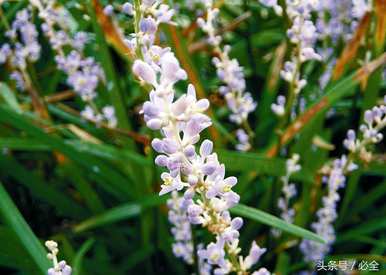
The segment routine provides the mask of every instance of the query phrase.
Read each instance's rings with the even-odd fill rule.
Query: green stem
[[[195,271],[197,275],[200,274],[199,261],[197,251],[197,241],[195,231],[193,227],[191,227],[192,240],[193,248],[193,259],[194,263]]]
[[[8,31],[10,28],[10,26],[5,16],[4,17],[3,9],[1,7],[1,3],[0,6],[0,17],[3,24]]]
[[[136,35],[136,40],[137,44],[136,51],[137,58],[140,58],[142,61],[143,59],[143,55],[141,49],[141,45],[139,37],[140,29],[141,11],[141,0],[135,0],[134,3],[135,12],[134,19],[134,27]]]

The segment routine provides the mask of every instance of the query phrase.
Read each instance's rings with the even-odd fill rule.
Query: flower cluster
[[[94,121],[97,125],[105,121],[106,122],[108,127],[112,128],[116,127],[117,123],[117,119],[115,113],[115,109],[111,106],[106,106],[102,108],[100,113],[95,107],[94,109],[91,105],[86,105],[85,109],[81,111],[81,116],[90,121]]]
[[[177,191],[173,191],[171,198],[167,201],[167,205],[169,209],[168,216],[169,221],[173,226],[171,231],[176,242],[173,245],[173,252],[176,257],[181,257],[186,263],[190,264],[194,264],[193,253],[194,249],[193,247],[191,226],[186,212],[186,206],[184,203],[184,199],[178,195]]]
[[[103,70],[93,57],[84,57],[82,54],[84,48],[89,39],[89,35],[84,32],[78,32],[72,36],[68,33],[66,25],[63,21],[65,19],[61,13],[55,9],[55,1],[51,0],[46,1],[36,0],[30,2],[38,9],[40,18],[45,22],[42,25],[42,30],[49,41],[56,54],[55,58],[58,68],[67,74],[67,83],[86,103],[86,108],[80,113],[83,117],[97,123],[105,120],[111,128],[116,126],[117,122],[114,111],[111,106],[105,106],[101,113],[93,102],[97,95],[96,90],[100,82],[104,82],[105,78]],[[65,52],[67,47],[72,49],[69,53]]]
[[[59,252],[58,248],[58,244],[54,241],[50,240],[45,242],[45,245],[49,251],[48,255],[47,253],[47,258],[53,261],[53,267],[49,269],[47,274],[50,275],[71,275],[72,271],[71,267],[67,265],[65,261],[63,260],[59,262],[58,263],[57,256],[58,252]]]
[[[278,116],[283,116],[285,113],[285,106],[286,100],[285,96],[281,95],[280,94],[277,98],[277,103],[273,103],[271,104],[271,108],[272,112]]]
[[[343,143],[346,148],[353,154],[359,153],[360,158],[368,163],[371,159],[371,153],[366,148],[367,145],[372,144],[379,143],[383,138],[381,131],[386,125],[386,105],[381,105],[379,106],[374,106],[371,110],[367,110],[364,114],[364,124],[360,125],[360,130],[362,134],[362,139],[358,138],[354,130],[350,129],[347,133],[347,137]]]
[[[329,251],[331,246],[335,240],[335,232],[333,224],[337,217],[337,204],[340,199],[338,190],[344,186],[346,178],[346,174],[358,168],[353,161],[355,154],[359,153],[361,158],[368,161],[372,154],[366,150],[366,145],[373,144],[380,142],[383,138],[380,132],[386,125],[386,106],[383,104],[366,111],[364,117],[365,123],[360,126],[363,138],[359,140],[356,136],[355,131],[351,130],[347,131],[347,137],[343,143],[350,153],[349,157],[343,156],[333,162],[332,167],[326,167],[321,171],[329,175],[324,178],[328,188],[327,195],[322,199],[323,207],[317,211],[318,221],[312,224],[312,227],[318,235],[322,237],[326,242],[326,244],[322,244],[307,240],[303,241],[300,247],[307,261],[316,261],[322,259]],[[384,102],[386,104],[386,96]]]
[[[307,0],[309,1],[287,0],[287,12],[292,24],[291,28],[287,30],[287,35],[290,40],[295,46],[295,53],[291,61],[287,61],[281,75],[282,75],[283,79],[293,84],[295,88],[295,94],[299,93],[302,88],[306,85],[306,79],[300,79],[300,67],[303,62],[310,60],[321,60],[321,56],[315,52],[314,45],[318,37],[318,34],[315,26],[311,19],[311,13],[315,8],[319,1]]]
[[[34,25],[31,21],[31,13],[27,8],[18,12],[15,19],[12,23],[11,28],[4,34],[13,42],[3,44],[0,48],[0,65],[8,61],[10,61],[13,71],[11,77],[16,83],[17,88],[21,90],[25,90],[25,82],[29,80],[26,77],[26,69],[28,62],[36,62],[40,56],[41,47],[38,41],[38,33]]]
[[[323,206],[317,212],[318,220],[311,225],[313,230],[327,242],[323,244],[308,240],[303,240],[300,246],[300,248],[306,260],[310,262],[315,262],[324,258],[324,257],[329,251],[331,246],[335,240],[335,232],[333,224],[337,217],[337,204],[340,200],[340,196],[338,192],[340,188],[344,187],[346,178],[345,173],[355,170],[357,167],[353,162],[344,155],[339,159],[337,159],[333,162],[332,167],[326,167],[325,169],[328,174],[324,179],[327,185],[327,195],[323,197],[322,202]]]
[[[139,46],[140,53],[133,65],[133,72],[143,83],[152,87],[149,100],[143,104],[142,112],[147,126],[154,130],[160,130],[162,138],[155,138],[152,142],[152,146],[159,154],[155,160],[156,164],[167,169],[161,176],[163,183],[161,187],[160,195],[175,191],[183,191],[183,196],[179,198],[174,196],[169,203],[171,221],[174,225],[173,234],[178,237],[174,249],[175,253],[189,262],[191,258],[189,254],[191,250],[189,230],[186,225],[186,218],[190,223],[204,227],[215,236],[216,241],[198,250],[198,254],[201,268],[209,272],[213,267],[215,274],[227,274],[233,271],[245,274],[257,262],[263,251],[253,243],[250,255],[245,258],[239,255],[242,250],[238,247],[239,239],[239,231],[244,221],[238,217],[234,218],[230,216],[229,209],[238,203],[239,195],[232,191],[232,187],[237,183],[236,177],[225,177],[225,166],[218,161],[217,154],[213,152],[213,143],[209,140],[204,140],[196,153],[196,146],[200,140],[200,133],[212,124],[211,119],[203,113],[209,108],[209,101],[205,99],[197,100],[194,86],[190,84],[186,93],[176,99],[174,85],[177,81],[186,79],[186,73],[181,67],[173,52],[168,48],[164,48],[154,45],[154,36],[159,24],[164,17],[156,13],[158,17],[148,16],[143,19],[142,14],[148,14],[149,1],[146,1],[136,8],[135,19],[140,27],[138,32],[134,35],[136,42],[132,44]],[[163,8],[167,13],[171,15],[169,8]],[[177,213],[176,206],[181,206]],[[183,224],[176,225],[181,220]],[[150,1],[154,7],[154,1]]]
[[[296,188],[294,184],[293,183],[289,183],[290,176],[295,173],[299,171],[300,171],[301,167],[298,163],[300,158],[298,154],[294,154],[291,158],[286,161],[286,174],[281,179],[283,183],[283,187],[282,190],[284,197],[280,198],[278,202],[278,206],[282,211],[281,217],[286,221],[290,223],[294,222],[293,221],[294,213],[294,209],[290,209],[288,205],[291,198],[293,198],[296,194]]]
[[[283,184],[282,189],[283,197],[280,197],[278,201],[278,207],[281,211],[281,216],[285,221],[289,223],[293,223],[294,219],[295,211],[294,209],[289,207],[290,200],[295,197],[297,192],[295,184],[289,182],[291,175],[301,170],[301,166],[298,164],[300,157],[298,154],[294,154],[291,158],[286,161],[286,173],[281,179]],[[275,236],[279,236],[281,232],[276,230],[272,230]]]
[[[303,63],[310,60],[315,60],[319,61],[323,59],[320,54],[318,54],[314,48],[319,35],[318,31],[311,18],[311,13],[322,5],[319,0],[308,0],[304,1],[296,0],[286,0],[286,13],[292,26],[287,31],[287,35],[290,42],[294,45],[291,60],[285,62],[284,67],[280,73],[283,80],[289,83],[290,87],[290,94],[288,102],[281,94],[277,99],[277,103],[273,103],[271,106],[272,111],[279,116],[283,116],[291,110],[291,118],[295,115],[292,108],[296,102],[297,96],[307,83],[307,81],[301,77],[301,68]],[[273,7],[278,15],[282,15],[282,9],[276,0],[260,0],[260,3],[267,7]],[[289,107],[287,111],[285,106],[286,102]]]
[[[339,1],[320,1],[316,9],[319,15],[316,21],[316,25],[319,35],[319,39],[325,40],[323,39],[330,38],[335,44],[340,37],[345,41],[351,38],[353,30],[357,24],[357,19],[362,17],[362,15],[358,16],[358,12],[353,11],[358,9],[357,3],[354,3],[358,1],[346,0]],[[364,9],[361,11],[365,11]]]
[[[367,11],[368,12],[372,10],[372,0],[352,0],[352,5],[353,5],[351,13],[352,13],[352,17],[356,19],[361,19],[364,15]]]
[[[275,12],[278,16],[281,16],[283,12],[283,10],[281,6],[279,5],[277,0],[259,0],[260,3],[265,6],[271,8],[273,8]]]
[[[134,15],[133,5],[131,3],[127,2],[122,5],[118,7],[120,11],[127,15],[132,16]],[[116,7],[112,5],[107,5],[103,10],[105,15],[112,16]]]
[[[56,61],[59,69],[60,69],[68,75],[67,82],[82,99],[87,102],[95,98],[96,96],[96,89],[100,80],[103,79],[103,72],[100,66],[95,61],[92,57],[87,58],[83,58],[79,52],[73,49],[68,55],[60,55],[56,56]]]
[[[248,115],[255,110],[257,105],[254,101],[250,93],[245,92],[246,85],[243,68],[238,63],[237,59],[232,59],[229,55],[231,48],[228,44],[221,48],[222,37],[216,34],[216,21],[219,11],[218,9],[213,7],[213,0],[206,0],[205,3],[207,8],[206,13],[206,19],[200,18],[196,21],[201,28],[208,36],[208,43],[214,47],[214,51],[217,56],[213,58],[213,62],[217,70],[217,75],[224,85],[219,88],[219,92],[223,95],[231,112],[230,120],[238,125],[242,125],[247,123]],[[250,149],[250,144],[243,139],[239,140],[240,144],[236,147],[239,149],[246,150]],[[239,137],[246,137],[242,135],[237,135]]]

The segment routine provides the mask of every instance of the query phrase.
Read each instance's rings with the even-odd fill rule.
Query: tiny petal
[[[213,147],[213,142],[207,139],[203,141],[200,147],[200,154],[202,157],[206,157],[212,153]]]
[[[140,60],[136,60],[134,63],[133,67],[133,71],[139,78],[148,83],[154,85],[156,84],[156,76],[155,72],[151,66],[144,62]]]

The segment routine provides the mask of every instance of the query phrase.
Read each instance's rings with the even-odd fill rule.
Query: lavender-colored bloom
[[[260,3],[265,6],[271,8],[273,8],[275,12],[278,16],[281,16],[283,12],[283,10],[281,6],[279,5],[277,0],[259,0]]]
[[[243,263],[244,268],[247,270],[249,269],[260,259],[261,255],[265,253],[266,251],[266,249],[265,248],[261,248],[255,243],[257,242],[252,242],[252,245],[249,254],[245,259]]]
[[[364,15],[364,14],[372,9],[372,5],[371,1],[363,0],[353,0],[352,2],[353,4],[352,15],[354,18],[361,19]]]
[[[285,108],[286,98],[284,96],[280,95],[277,98],[277,103],[273,103],[271,106],[271,108],[272,112],[278,116],[283,116],[285,112]]]
[[[133,5],[131,3],[127,2],[123,4],[122,7],[122,11],[126,14],[131,16],[134,15]]]
[[[17,55],[17,60],[14,60],[15,65],[21,68],[25,68],[26,61],[35,62],[39,58],[41,49],[40,45],[38,42],[38,33],[34,24],[30,22],[31,16],[27,9],[23,9],[16,14],[16,17],[12,24],[11,33],[7,33],[9,37],[15,40],[16,38],[16,34],[19,33],[20,35],[20,42],[15,44],[15,55]]]
[[[84,98],[91,99],[95,98],[96,94],[95,95],[95,90],[98,84],[98,77],[92,74],[89,74],[85,72],[79,71],[77,71],[77,72],[69,76],[67,83],[74,88],[74,90],[78,93]]]
[[[154,35],[157,30],[157,23],[152,17],[149,17],[141,19],[139,24],[140,30],[141,32],[146,33],[152,35]]]
[[[213,63],[217,70],[217,75],[224,84],[219,88],[219,92],[223,95],[231,112],[229,119],[238,125],[241,125],[247,121],[248,115],[256,109],[257,104],[253,99],[250,93],[245,92],[246,86],[244,71],[236,59],[232,59],[229,55],[231,48],[229,45],[221,46],[222,37],[216,34],[216,19],[219,12],[218,8],[214,8],[213,1],[210,0],[205,2],[207,8],[206,15],[206,20],[203,18],[198,18],[197,23],[208,36],[208,43],[213,46],[215,52],[217,53],[218,57],[213,58]],[[249,142],[241,142],[236,146],[238,150],[246,151],[251,148]]]
[[[225,242],[221,239],[219,238],[216,243],[210,243],[207,247],[206,249],[202,249],[197,252],[198,256],[202,259],[203,259],[207,260],[209,264],[221,266],[225,264],[225,255],[224,246]]]
[[[40,55],[41,47],[38,41],[38,33],[35,26],[31,21],[31,15],[28,9],[24,9],[17,12],[15,20],[12,22],[11,27],[5,34],[12,42],[3,44],[0,48],[0,65],[8,61],[13,71],[9,77],[16,82],[16,87],[20,90],[26,89],[26,78],[25,80],[26,69],[28,62],[36,62]]]
[[[15,81],[16,85],[17,88],[21,91],[25,90],[25,82],[23,76],[20,72],[16,71],[15,71],[10,74],[10,78]]]
[[[58,263],[57,268],[50,268],[47,273],[49,275],[71,275],[72,273],[72,269],[71,267],[67,265],[65,261],[62,261]]]
[[[281,211],[280,215],[285,221],[289,223],[293,223],[295,214],[295,210],[292,208],[290,208],[290,200],[297,195],[297,191],[294,183],[290,183],[290,179],[291,175],[299,171],[300,171],[301,167],[298,163],[300,158],[298,154],[294,154],[291,158],[286,161],[286,173],[281,179],[283,184],[282,189],[282,194],[284,195],[279,198],[277,206]],[[274,236],[281,236],[281,231],[274,229],[273,228],[272,232]]]
[[[67,84],[85,101],[87,105],[81,114],[85,118],[98,124],[106,121],[109,127],[115,127],[117,123],[112,107],[105,106],[101,113],[97,108],[93,109],[88,105],[97,95],[96,90],[100,83],[105,81],[104,72],[98,63],[91,57],[84,57],[82,52],[89,39],[88,33],[82,32],[77,32],[73,37],[68,34],[63,22],[63,18],[53,6],[52,2],[48,2],[39,0],[34,0],[30,2],[38,11],[39,17],[43,20],[42,29],[56,53],[55,60],[59,69],[63,70],[67,75]],[[63,47],[70,47],[73,49],[67,54]]]
[[[237,204],[241,197],[230,189],[237,183],[237,179],[233,177],[225,177],[225,166],[218,161],[217,154],[213,152],[213,142],[206,140],[199,144],[201,132],[211,125],[211,119],[203,113],[210,107],[207,99],[198,100],[193,85],[189,85],[186,93],[175,99],[174,85],[177,81],[186,79],[186,73],[181,67],[173,52],[169,48],[164,49],[154,45],[154,19],[157,27],[162,20],[168,19],[170,8],[159,5],[159,1],[142,2],[140,9],[153,18],[153,22],[147,17],[148,22],[152,22],[150,27],[145,23],[134,37],[138,38],[141,52],[144,59],[138,59],[134,62],[133,69],[134,74],[144,83],[152,87],[149,96],[149,100],[144,103],[141,112],[148,127],[159,130],[162,138],[152,140],[152,147],[161,155],[156,158],[156,163],[169,170],[161,174],[162,182],[160,195],[172,192],[173,198],[178,190],[185,194],[178,203],[181,211],[177,216],[175,206],[169,207],[170,211],[171,223],[175,226],[172,232],[176,240],[173,249],[175,254],[189,262],[189,256],[192,249],[189,242],[185,243],[180,240],[181,235],[189,236],[184,226],[187,221],[193,224],[200,224],[216,236],[216,242],[210,244],[206,247],[202,246],[198,249],[200,270],[205,274],[213,270],[214,274],[227,274],[232,271],[240,271],[224,257],[228,253],[232,253],[239,261],[243,260],[238,247],[239,230],[243,221],[239,218],[232,219],[229,212],[230,208]],[[149,10],[149,4],[159,11],[165,11],[167,15],[163,16],[153,11]],[[199,149],[196,153],[196,143]],[[180,223],[179,217],[183,217]]]
[[[82,51],[87,43],[89,39],[88,34],[89,33],[84,32],[80,31],[82,32],[77,32],[74,37],[73,43],[73,47],[79,51]]]
[[[177,258],[178,257],[183,258],[185,262],[189,264],[193,264],[193,246],[192,239],[191,228],[186,212],[186,208],[184,205],[184,199],[178,196],[177,192],[172,192],[171,200],[170,198],[167,203],[169,210],[168,217],[170,222],[173,226],[171,231],[176,241],[173,245],[173,252]]]
[[[47,241],[46,240],[45,245],[49,251],[47,255],[48,259],[52,260],[53,264],[53,267],[48,269],[47,274],[50,275],[71,275],[72,273],[72,268],[63,260],[59,262],[58,262],[57,258],[57,254],[59,253],[58,245],[56,242],[52,241]]]
[[[248,151],[251,147],[250,143],[249,142],[249,137],[247,133],[246,133],[244,129],[238,129],[236,132],[236,136],[239,143],[236,145],[236,149],[240,151]]]
[[[110,16],[114,13],[114,7],[111,5],[107,5],[103,10],[104,14]]]
[[[117,119],[115,114],[115,110],[113,106],[106,106],[102,108],[102,113],[109,126],[113,128],[117,126]]]
[[[5,63],[8,58],[11,54],[11,48],[9,44],[7,43],[3,44],[0,48],[0,64],[1,64]]]
[[[337,217],[337,211],[336,213],[337,204],[340,199],[340,196],[338,190],[344,186],[346,179],[344,175],[345,171],[344,170],[347,164],[347,160],[345,156],[340,159],[336,159],[333,164],[327,182],[328,194],[322,199],[323,207],[318,210],[317,213],[318,220],[311,225],[315,232],[325,240],[327,244],[322,244],[307,240],[303,240],[300,246],[300,248],[303,253],[306,260],[312,262],[323,259],[325,255],[329,252],[331,246],[335,240],[335,231],[333,227],[333,223]]]
[[[320,38],[320,39],[331,38],[335,44],[340,39],[346,41],[352,37],[352,34],[355,29],[358,22],[366,12],[371,10],[371,5],[369,5],[369,1],[361,0],[349,0],[333,1],[330,0],[326,1],[320,1],[317,10],[319,17],[317,18],[316,25]]]

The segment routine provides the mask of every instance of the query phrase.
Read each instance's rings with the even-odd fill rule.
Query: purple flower
[[[224,257],[225,257],[224,245],[224,241],[220,239],[218,239],[216,243],[213,243],[213,242],[208,245],[206,249],[202,249],[197,252],[198,256],[202,259],[203,259],[207,260],[209,264],[213,265],[217,265],[221,266],[225,261]]]
[[[184,187],[183,183],[180,179],[179,176],[175,177],[173,177],[168,173],[165,172],[161,174],[161,179],[163,180],[163,184],[161,186],[161,190],[159,194],[160,196],[175,190],[180,191]]]
[[[261,255],[265,253],[266,251],[266,249],[265,248],[261,248],[257,245],[255,241],[253,241],[252,244],[249,254],[244,260],[244,267],[245,269],[249,269],[260,259]]]
[[[112,15],[114,11],[114,7],[111,5],[107,5],[103,10],[104,14],[108,16],[111,16]]]

